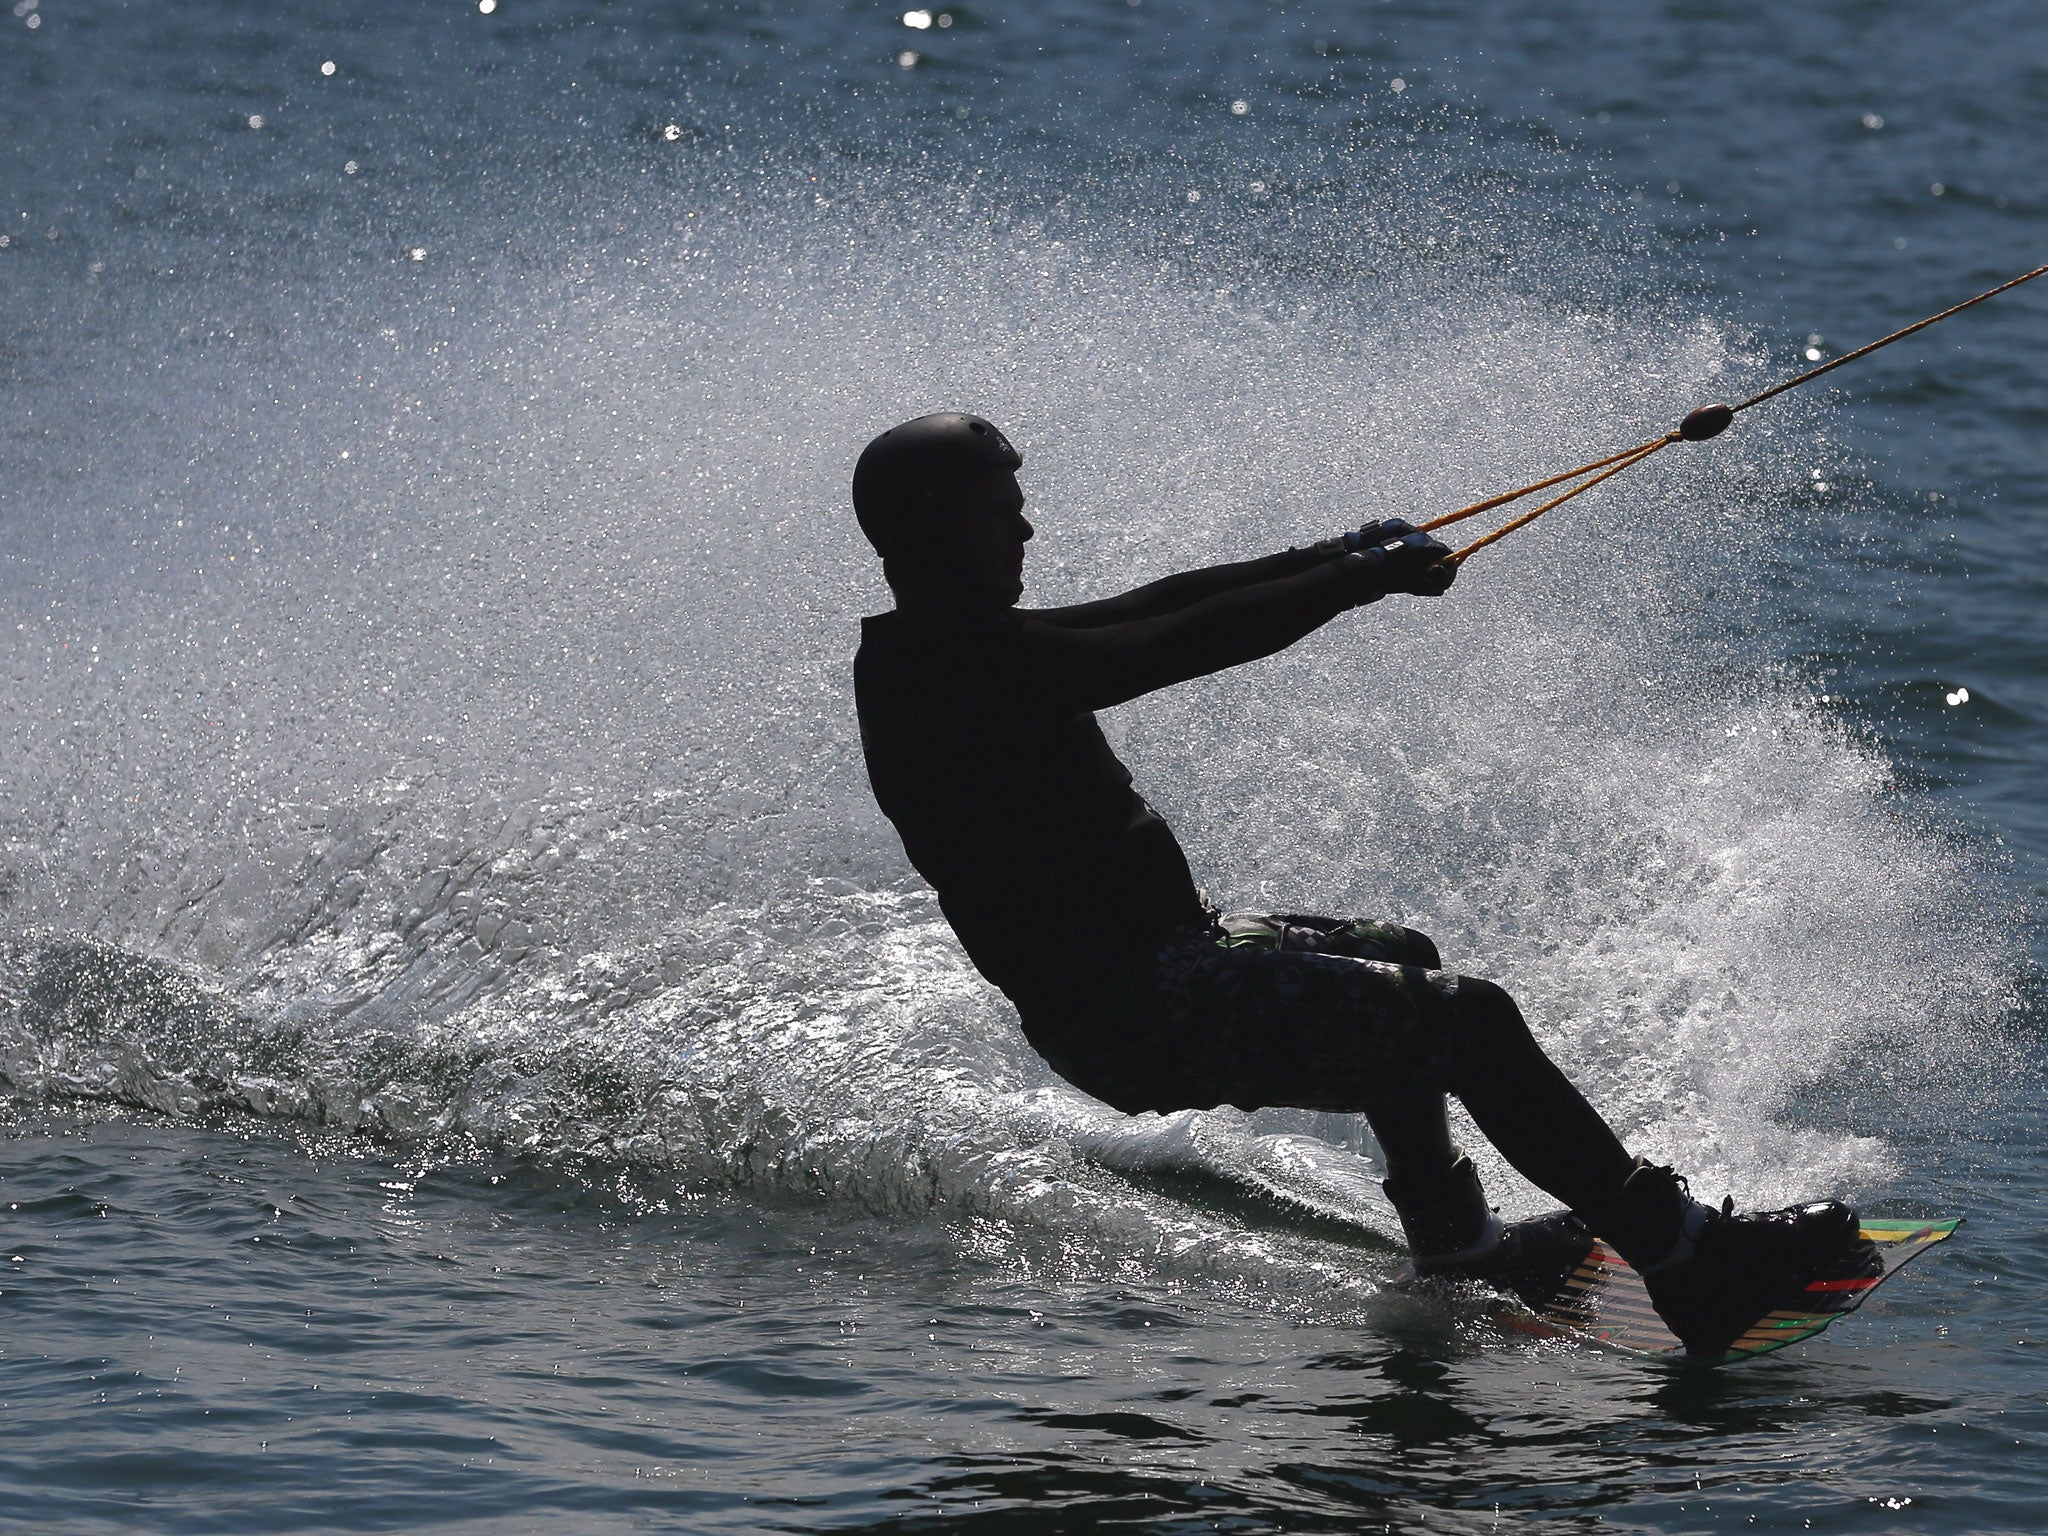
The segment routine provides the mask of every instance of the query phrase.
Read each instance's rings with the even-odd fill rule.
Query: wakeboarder
[[[1635,1157],[1538,1044],[1512,997],[1494,982],[1449,971],[1428,936],[1392,923],[1306,915],[1220,914],[1200,895],[1174,832],[1141,796],[1099,729],[1094,712],[1283,650],[1341,615],[1394,595],[1439,600],[1457,573],[1445,546],[1401,521],[1382,521],[1258,559],[1186,571],[1098,601],[1058,608],[1020,609],[1028,522],[1016,448],[985,418],[945,412],[906,422],[875,437],[858,459],[851,492],[859,525],[882,558],[894,610],[865,619],[854,673],[860,727],[872,789],[977,969],[1013,1001],[1029,1042],[1068,1083],[1126,1113],[1272,1105],[1365,1115],[1385,1156],[1386,1187],[1421,1275],[1471,1276],[1539,1300],[1588,1252],[1595,1232],[1644,1276],[1654,1307],[1692,1355],[1716,1357],[1790,1285],[1858,1258],[1858,1215],[1836,1200],[1743,1215],[1699,1202],[1675,1170]],[[1455,1095],[1507,1162],[1568,1209],[1533,1222],[1502,1224],[1449,1130],[1445,1095]]]

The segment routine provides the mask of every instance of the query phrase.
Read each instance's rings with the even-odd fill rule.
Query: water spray
[[[1483,500],[1420,525],[1425,533],[1443,528],[1549,488],[1579,479],[1577,484],[1453,553],[1442,563],[1457,567],[1473,554],[1525,526],[1556,507],[1680,441],[1700,442],[1715,438],[1731,424],[1735,415],[2020,285],[2048,273],[2048,265],[2043,265],[1924,319],[1766,389],[1734,406],[1716,402],[1693,409],[1678,426],[1661,436],[1562,473]]]

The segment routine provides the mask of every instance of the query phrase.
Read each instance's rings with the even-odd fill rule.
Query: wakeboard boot
[[[1396,1210],[1409,1245],[1416,1280],[1473,1281],[1516,1296],[1527,1306],[1536,1307],[1554,1297],[1595,1244],[1593,1234],[1577,1216],[1566,1210],[1515,1223],[1504,1223],[1488,1204],[1470,1159],[1460,1154],[1445,1172],[1432,1179],[1388,1180],[1382,1186]]]
[[[1719,1359],[1739,1337],[1814,1281],[1863,1278],[1883,1272],[1876,1246],[1861,1237],[1858,1214],[1842,1201],[1818,1201],[1777,1210],[1736,1214],[1731,1196],[1719,1209],[1694,1200],[1682,1175],[1640,1159],[1623,1187],[1612,1242],[1643,1278],[1654,1308],[1693,1358]]]

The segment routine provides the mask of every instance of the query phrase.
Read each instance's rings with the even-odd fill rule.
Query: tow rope
[[[1700,406],[1688,414],[1678,426],[1659,437],[1576,468],[1475,503],[1420,525],[1425,533],[1446,527],[1549,488],[1578,480],[1582,481],[1451,554],[1444,563],[1457,567],[1474,554],[1567,501],[1679,441],[1700,442],[1716,437],[1730,425],[1735,415],[2019,285],[2048,273],[2048,264],[2014,278],[1965,301],[1764,390],[1734,406],[1718,403]]]

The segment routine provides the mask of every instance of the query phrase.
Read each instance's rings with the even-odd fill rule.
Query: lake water
[[[1122,1118],[1058,1083],[966,964],[867,795],[849,699],[856,620],[887,598],[844,504],[852,457],[881,425],[942,406],[982,411],[1020,442],[1036,523],[1027,601],[1056,602],[1396,514],[1425,517],[1652,436],[1702,400],[1738,398],[2048,260],[2048,11],[2028,3],[1214,5],[1078,0],[1021,8],[508,0],[381,7],[28,0],[0,14],[0,1185],[0,1526],[37,1531],[2037,1531],[2048,1519],[2041,965],[2048,956],[2048,281],[2005,296],[1639,467],[1473,560],[1445,603],[1376,605],[1275,658],[1122,709],[1105,723],[1224,905],[1386,915],[1432,932],[1455,967],[1500,979],[1631,1143],[1750,1203],[1841,1193],[1882,1214],[1967,1216],[1963,1233],[1841,1327],[1788,1355],[1714,1374],[1500,1335],[1471,1311],[1387,1290],[1400,1256],[1361,1122],[1292,1112]],[[1481,1151],[1505,1209],[1544,1203]]]

